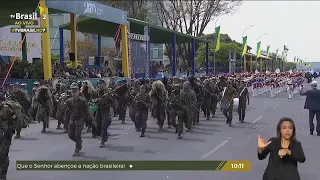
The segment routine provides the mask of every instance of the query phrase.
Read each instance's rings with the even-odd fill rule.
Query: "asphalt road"
[[[99,140],[91,138],[89,133],[83,133],[83,152],[81,157],[73,158],[74,144],[63,132],[55,129],[57,121],[51,121],[50,130],[47,134],[41,134],[41,125],[36,124],[23,131],[21,140],[13,140],[10,155],[11,162],[8,176],[9,180],[18,180],[22,179],[29,180],[69,180],[73,179],[82,180],[94,179],[99,180],[162,180],[166,179],[181,180],[207,180],[211,179],[218,180],[236,180],[240,179],[251,180],[260,180],[267,164],[267,160],[259,161],[256,154],[256,141],[259,133],[266,138],[275,136],[277,123],[281,117],[292,117],[296,123],[297,131],[297,137],[302,143],[307,159],[304,164],[298,164],[302,180],[320,180],[320,172],[315,169],[318,169],[320,146],[320,136],[309,136],[308,121],[308,113],[303,108],[305,98],[297,95],[292,99],[287,99],[287,94],[284,92],[272,99],[268,93],[252,98],[247,111],[246,123],[238,123],[238,114],[234,113],[233,127],[228,127],[223,116],[219,110],[216,117],[207,121],[201,113],[201,123],[194,132],[184,134],[184,138],[179,140],[173,129],[166,129],[162,132],[158,132],[156,122],[152,119],[148,120],[148,127],[145,138],[139,138],[140,133],[135,132],[133,124],[127,117],[127,124],[123,125],[115,118],[110,128],[111,137],[106,148],[99,148]],[[251,160],[252,171],[240,172],[202,171],[15,171],[16,160]]]

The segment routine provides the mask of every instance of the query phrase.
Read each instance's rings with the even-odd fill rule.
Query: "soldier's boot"
[[[176,126],[175,134],[179,133],[178,132],[178,128]]]
[[[88,127],[87,130],[88,133],[92,131],[91,127]]]
[[[76,149],[78,149],[80,151],[82,148],[82,140],[78,143],[76,143]]]
[[[229,127],[233,126],[232,125],[232,119],[230,118],[229,117],[228,122]]]
[[[96,138],[97,134],[97,130],[95,126],[92,126],[92,132],[91,130],[92,136],[92,138]]]
[[[240,112],[239,115],[239,121],[242,122],[242,116]]]
[[[121,123],[122,124],[126,124],[124,118]]]
[[[99,146],[100,148],[104,148],[106,146],[104,141],[101,141],[100,145]]]
[[[142,129],[141,128],[137,128],[136,131],[137,132],[142,132]]]
[[[163,123],[158,123],[159,126],[158,131],[162,131],[163,127]],[[158,122],[159,122],[159,121],[158,120]]]
[[[14,138],[17,139],[21,138],[20,132],[16,132],[16,134]]]
[[[80,150],[76,148],[74,152],[73,157],[77,157],[80,156]]]
[[[178,139],[182,139],[182,132],[179,132],[178,135]]]
[[[170,129],[172,127],[169,116],[167,119],[168,129]]]
[[[61,126],[61,122],[58,121],[58,124],[56,129],[58,130],[62,129]]]
[[[45,127],[44,126],[41,132],[42,133],[46,133],[47,132]]]
[[[108,135],[106,139],[102,138],[101,142],[99,147],[102,148],[106,147],[105,142],[107,142],[108,138]]]
[[[145,129],[142,129],[140,137],[145,137]]]
[[[241,122],[242,123],[244,123],[245,115],[242,115]]]

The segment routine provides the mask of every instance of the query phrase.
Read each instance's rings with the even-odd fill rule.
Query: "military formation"
[[[239,115],[239,121],[244,123],[246,114],[246,108],[249,103],[250,92],[254,84],[269,81],[274,81],[296,77],[303,77],[303,73],[277,73],[269,74],[263,73],[257,74],[243,73],[220,76],[205,76],[198,78],[191,76],[187,78],[172,77],[174,78],[149,79],[145,78],[129,80],[124,79],[116,82],[105,79],[100,79],[95,86],[88,81],[78,82],[72,82],[68,80],[58,80],[46,85],[42,85],[38,82],[34,82],[34,87],[30,94],[25,90],[27,85],[16,83],[8,86],[0,91],[0,180],[5,180],[9,164],[9,159],[8,155],[12,138],[21,138],[21,130],[28,127],[29,123],[35,122],[42,123],[41,133],[46,133],[50,125],[50,119],[55,118],[58,122],[57,129],[65,132],[75,145],[74,156],[80,156],[82,145],[81,133],[85,127],[87,132],[92,132],[92,138],[102,137],[99,147],[105,147],[109,136],[108,129],[112,123],[112,119],[117,117],[125,125],[127,110],[130,118],[134,123],[136,131],[140,133],[140,137],[145,137],[149,116],[157,121],[159,132],[165,127],[174,128],[178,139],[182,139],[184,130],[188,132],[196,130],[196,126],[200,123],[199,117],[203,115],[208,120],[215,117],[218,107],[226,118],[226,124],[232,127],[234,109],[236,108]]]

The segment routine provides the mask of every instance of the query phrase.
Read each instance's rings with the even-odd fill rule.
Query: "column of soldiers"
[[[249,103],[249,87],[263,75],[257,74],[242,73],[240,74],[232,74],[219,77],[207,76],[199,78],[192,76],[185,78],[177,78],[179,77],[156,79],[135,79],[128,82],[125,79],[117,82],[112,82],[102,79],[98,81],[96,89],[89,81],[73,83],[60,80],[50,85],[41,85],[36,81],[30,97],[26,92],[24,83],[21,85],[17,83],[8,86],[6,90],[3,89],[0,94],[0,180],[5,179],[9,162],[8,154],[11,143],[12,136],[16,134],[15,138],[21,138],[21,129],[26,128],[30,122],[34,121],[43,124],[41,132],[46,133],[50,123],[50,116],[58,120],[57,130],[63,130],[75,144],[74,156],[80,156],[80,152],[82,148],[82,142],[81,133],[86,126],[87,132],[92,132],[92,138],[102,137],[99,147],[105,147],[109,136],[108,129],[112,122],[112,119],[117,116],[123,125],[126,123],[126,113],[128,108],[130,118],[134,123],[136,131],[140,133],[140,137],[145,137],[147,126],[147,122],[149,115],[157,121],[159,131],[161,131],[166,123],[169,128],[173,127],[179,139],[183,139],[182,135],[185,127],[187,132],[193,131],[200,122],[201,109],[207,120],[214,119],[218,105],[226,118],[226,124],[232,126],[235,98],[238,98],[238,107],[239,121],[243,123],[245,119],[246,112],[246,108]],[[289,76],[284,73],[279,76]],[[272,76],[264,74],[265,76],[272,77]]]

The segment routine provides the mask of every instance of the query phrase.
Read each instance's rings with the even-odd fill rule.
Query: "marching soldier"
[[[22,116],[17,115],[22,113],[23,112],[16,113],[11,107],[14,102],[10,102],[5,100],[5,94],[1,92],[0,93],[0,180],[6,180],[7,173],[9,165],[9,153],[12,140],[12,136],[14,135],[17,124],[23,123],[18,121],[22,121]]]
[[[244,81],[242,81],[241,80],[240,85],[237,92],[239,92],[238,96],[239,100],[238,112],[239,116],[239,121],[243,123],[244,121],[245,115],[246,113],[247,101],[249,106],[249,92],[246,86]]]
[[[97,106],[97,110],[95,118],[96,128],[97,126],[97,131],[96,135],[98,135],[102,136],[102,141],[101,139],[100,147],[105,147],[105,142],[107,142],[108,138],[108,132],[107,130],[111,124],[111,116],[110,111],[112,106],[113,108],[113,103],[114,99],[113,94],[106,86],[106,82],[103,80],[99,80],[98,85],[99,86],[97,92],[98,97]]]
[[[195,92],[192,89],[191,85],[189,81],[185,81],[181,90],[180,93],[181,104],[183,104],[186,112],[183,116],[183,117],[181,117],[182,114],[179,115],[181,116],[179,117],[183,118],[186,123],[187,131],[187,132],[191,131],[192,124],[194,120],[196,114],[195,110],[196,110],[193,103],[196,102],[197,102],[197,96]],[[179,137],[181,136],[180,134]]]
[[[226,124],[229,124],[230,127],[232,122],[233,116],[233,106],[234,102],[233,100],[236,96],[237,98],[237,91],[233,88],[232,83],[229,79],[227,82],[227,86],[223,89],[222,95],[220,103],[221,108],[223,113],[227,119]]]
[[[65,121],[68,121],[68,135],[71,140],[75,142],[75,149],[73,157],[74,156],[80,156],[80,151],[82,148],[82,144],[81,133],[83,129],[85,121],[85,118],[89,118],[90,120],[94,119],[90,111],[87,103],[85,99],[80,96],[80,93],[78,85],[76,83],[72,83],[70,87],[72,92],[72,98],[69,98],[66,102],[66,110],[64,116]]]
[[[157,119],[157,124],[159,125],[159,129],[157,130],[161,131],[163,127],[165,118],[166,116],[165,112],[167,107],[166,108],[166,104],[168,97],[168,93],[164,85],[161,81],[158,80],[152,83],[152,88],[149,94],[150,98],[151,96],[152,108],[152,117]]]
[[[135,120],[136,120],[137,131],[141,130],[141,134],[140,137],[145,137],[145,132],[147,125],[148,113],[148,109],[150,102],[150,96],[148,96],[147,89],[148,88],[144,85],[143,84],[140,88],[140,92],[137,94],[135,103],[137,107],[136,116]]]
[[[37,94],[36,100],[37,102],[37,109],[36,118],[39,123],[42,122],[43,122],[43,128],[41,132],[41,133],[45,133],[47,128],[49,128],[49,118],[51,114],[53,109],[53,105],[52,98],[50,91],[46,86],[41,86],[43,87],[40,87],[39,91]]]

